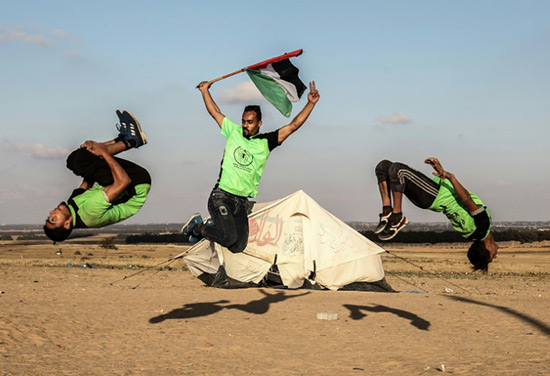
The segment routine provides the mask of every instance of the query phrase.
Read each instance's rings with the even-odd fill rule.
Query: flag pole
[[[242,69],[236,71],[225,75],[217,78],[206,83],[211,84],[213,83],[229,77],[245,71],[246,68],[242,68]],[[195,87],[198,88],[199,88],[200,84]]]
[[[295,51],[278,56],[261,62],[256,64],[251,65],[247,67],[225,75],[217,78],[213,80],[207,82],[208,85],[213,83],[232,76],[245,71],[247,69],[256,69],[263,66],[276,62],[301,55],[303,52],[303,48]],[[199,87],[200,84],[195,87],[200,88]]]

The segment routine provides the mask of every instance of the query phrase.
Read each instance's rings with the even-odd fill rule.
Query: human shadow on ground
[[[236,309],[244,312],[256,314],[265,314],[269,309],[271,304],[277,303],[292,298],[303,296],[311,292],[307,292],[296,295],[286,295],[284,291],[279,291],[271,294],[262,290],[258,290],[265,296],[263,298],[244,304],[234,304],[226,305],[231,302],[227,300],[221,300],[213,302],[203,302],[186,304],[181,308],[175,309],[165,314],[154,317],[149,320],[150,323],[159,323],[167,319],[185,319],[208,316],[216,313],[224,309]]]
[[[448,298],[457,301],[465,303],[475,304],[489,307],[497,309],[516,317],[525,322],[531,326],[537,328],[546,335],[550,336],[550,326],[546,324],[539,320],[517,311],[508,307],[496,305],[463,297],[455,296],[445,296]]]
[[[271,304],[276,303],[292,298],[303,296],[308,294],[311,292],[306,292],[296,295],[286,295],[284,291],[280,291],[273,294],[270,294],[262,290],[258,290],[263,294],[264,294],[264,298],[258,300],[252,301],[246,304],[235,304],[223,307],[229,309],[237,309],[246,312],[256,314],[262,314],[266,313],[269,309]]]
[[[431,323],[428,321],[410,312],[398,309],[388,307],[383,305],[363,306],[347,304],[344,304],[344,307],[350,311],[350,318],[354,320],[359,320],[368,315],[362,312],[363,311],[378,313],[389,313],[393,314],[410,321],[410,324],[421,330],[429,330]]]

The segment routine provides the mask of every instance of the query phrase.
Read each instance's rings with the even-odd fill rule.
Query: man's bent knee
[[[376,175],[378,179],[378,183],[380,183],[388,179],[388,173],[389,169],[393,164],[394,163],[388,160],[383,160],[379,162],[375,168],[375,175]]]
[[[80,175],[83,169],[87,168],[93,162],[100,159],[100,158],[94,155],[84,148],[80,148],[73,151],[67,158],[66,163],[66,167],[70,170],[77,175]]]
[[[247,245],[247,241],[243,241],[245,242],[239,242],[232,246],[227,248],[233,253],[241,253],[246,249]]]

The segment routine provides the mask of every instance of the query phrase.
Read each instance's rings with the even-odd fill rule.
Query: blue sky
[[[376,221],[380,206],[373,169],[380,159],[400,160],[430,175],[431,169],[422,160],[434,155],[469,189],[482,198],[496,221],[550,220],[549,128],[550,50],[550,1],[279,1],[275,2],[215,1],[4,1],[0,2],[0,213],[0,224],[42,223],[48,212],[81,182],[64,167],[66,155],[86,139],[102,141],[115,137],[116,108],[128,109],[138,117],[151,142],[144,147],[120,155],[147,167],[153,177],[153,188],[146,206],[126,223],[183,222],[194,211],[206,212],[206,200],[217,178],[225,141],[216,124],[208,115],[195,85],[288,51],[304,48],[304,54],[293,60],[304,83],[315,79],[321,98],[307,123],[270,156],[260,187],[258,201],[271,201],[301,189],[345,221]],[[290,121],[262,99],[244,73],[216,83],[210,91],[225,115],[238,122],[245,104],[260,103],[264,111],[263,132],[277,129]],[[410,221],[446,221],[442,215],[417,209],[407,203],[403,209]],[[306,104],[305,95],[294,107],[293,116]]]

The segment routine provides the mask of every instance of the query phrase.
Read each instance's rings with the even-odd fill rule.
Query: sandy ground
[[[59,246],[5,242],[0,245],[0,375],[433,375],[445,373],[463,375],[550,375],[550,253],[547,245],[528,248],[513,245],[502,250],[489,275],[471,274],[463,249],[427,248],[395,248],[390,251],[426,268],[425,272],[390,255],[383,255],[388,282],[400,293],[342,292],[268,289],[223,290],[205,287],[186,270],[183,262],[174,263],[171,270],[149,271],[111,285],[134,272],[134,265],[153,265],[181,252],[185,248],[172,246],[123,246],[116,250],[104,250],[95,245],[64,244],[58,256]],[[316,319],[319,312],[337,313],[338,321]]]

